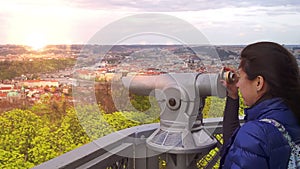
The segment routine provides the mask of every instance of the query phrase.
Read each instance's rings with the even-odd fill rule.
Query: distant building
[[[5,100],[7,97],[7,93],[0,93],[0,100]]]
[[[14,87],[14,84],[0,84],[0,88],[10,88],[10,89]]]
[[[19,82],[18,86],[19,85],[20,86],[25,86],[30,88],[33,87],[43,87],[48,86],[59,87],[59,82],[56,80],[27,80]]]
[[[21,94],[19,92],[15,91],[11,91],[7,93],[7,97],[8,101],[12,103],[13,102],[18,100],[21,99]]]
[[[0,87],[0,92],[2,93],[6,93],[10,92],[13,88],[14,87]]]

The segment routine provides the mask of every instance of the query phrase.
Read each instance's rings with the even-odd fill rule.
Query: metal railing
[[[159,127],[159,123],[152,124],[148,124],[134,127],[115,132],[100,138],[78,148],[64,154],[39,165],[33,168],[36,169],[56,169],[60,168],[69,169],[80,168],[115,169],[157,169],[165,168],[168,164],[168,159],[166,159],[165,153],[158,154],[147,148],[146,139]],[[222,118],[210,118],[206,119],[203,119],[204,126],[210,134],[216,138],[217,142],[216,148],[212,149],[209,153],[203,156],[197,163],[197,168],[213,168],[218,166],[219,156],[219,150],[222,145]]]

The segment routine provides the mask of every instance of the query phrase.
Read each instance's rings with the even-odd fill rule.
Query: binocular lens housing
[[[232,83],[236,81],[236,76],[234,72],[230,71],[224,71],[222,77],[227,83]]]

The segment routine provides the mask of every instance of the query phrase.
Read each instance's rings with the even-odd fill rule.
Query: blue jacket
[[[245,124],[240,127],[233,135],[223,154],[221,162],[222,168],[227,169],[286,169],[288,164],[289,156],[291,150],[286,139],[283,137],[281,132],[274,126],[268,123],[259,121],[260,119],[267,118],[276,120],[283,125],[296,143],[300,143],[300,128],[295,117],[288,107],[284,103],[282,99],[278,98],[265,100],[254,106],[245,110]]]

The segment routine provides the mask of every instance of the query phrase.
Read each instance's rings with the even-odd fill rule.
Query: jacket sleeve
[[[233,133],[240,125],[238,116],[239,104],[239,98],[237,99],[233,99],[229,97],[226,98],[226,103],[224,111],[223,124],[223,135],[224,145],[226,145]]]

